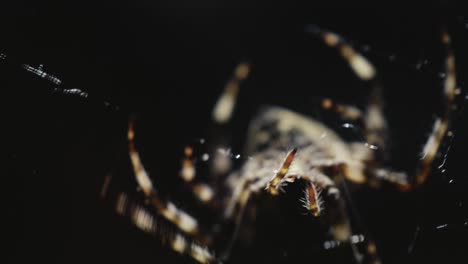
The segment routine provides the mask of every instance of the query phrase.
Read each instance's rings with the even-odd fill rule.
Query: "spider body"
[[[440,37],[447,49],[446,66],[446,78],[443,91],[444,110],[434,122],[433,129],[424,146],[421,159],[413,175],[385,167],[380,157],[386,152],[387,123],[384,115],[381,94],[381,85],[374,66],[336,34],[316,27],[309,27],[309,31],[315,34],[328,46],[335,49],[359,79],[370,83],[373,88],[364,111],[349,105],[337,103],[329,99],[323,99],[321,105],[324,110],[334,112],[344,120],[347,127],[358,126],[364,140],[348,142],[335,131],[320,121],[280,107],[267,107],[250,122],[246,147],[247,161],[237,170],[231,171],[230,157],[223,151],[215,152],[211,163],[213,174],[226,176],[220,189],[194,180],[197,176],[196,161],[192,147],[187,146],[179,175],[193,193],[194,197],[213,211],[214,226],[207,226],[192,215],[158,194],[157,187],[145,169],[135,143],[136,134],[133,120],[129,121],[128,136],[129,155],[136,181],[145,199],[146,206],[130,200],[124,191],[116,196],[116,211],[122,215],[128,215],[136,226],[146,232],[157,236],[174,251],[184,254],[201,263],[211,263],[229,260],[233,247],[243,234],[254,233],[255,212],[258,202],[264,197],[286,196],[291,185],[300,190],[297,198],[308,217],[326,227],[328,241],[324,248],[345,245],[350,249],[356,263],[380,263],[376,247],[370,235],[360,228],[364,235],[357,235],[351,222],[350,209],[345,193],[347,181],[355,185],[376,188],[385,183],[400,191],[412,191],[424,183],[429,174],[442,142],[449,137],[455,98],[460,91],[456,88],[454,56],[450,46],[450,36],[444,31]],[[241,84],[250,74],[250,63],[241,63],[235,70],[213,110],[213,120],[221,127],[230,120]],[[102,196],[106,198],[106,191],[110,181],[110,175],[103,186]],[[161,231],[169,227],[173,232]]]

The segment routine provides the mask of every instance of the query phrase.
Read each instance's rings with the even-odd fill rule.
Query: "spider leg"
[[[456,96],[460,91],[456,86],[455,58],[452,50],[450,36],[445,30],[441,35],[441,42],[445,45],[447,56],[446,54],[445,67],[446,77],[444,83],[444,89],[443,94],[445,102],[445,109],[435,121],[433,127],[432,133],[427,140],[422,151],[422,157],[419,164],[419,170],[413,184],[413,188],[419,186],[424,183],[431,170],[432,164],[439,150],[444,139],[448,136],[452,136],[450,130],[453,116],[452,112],[456,109],[455,100]]]
[[[223,91],[214,105],[212,112],[212,119],[215,125],[212,127],[215,141],[211,143],[211,150],[213,154],[212,165],[212,171],[214,176],[224,176],[228,173],[232,166],[232,163],[230,149],[229,131],[227,127],[233,115],[241,84],[249,76],[251,65],[246,62],[241,62],[236,67],[233,72],[231,77],[226,84]],[[215,184],[219,184],[217,181]]]
[[[365,136],[366,140],[369,144],[378,146],[380,149],[385,150],[387,131],[387,122],[383,114],[383,101],[381,97],[382,88],[377,77],[377,71],[370,61],[344,41],[342,37],[335,33],[324,30],[316,26],[312,26],[308,28],[310,32],[319,36],[324,43],[328,46],[336,49],[344,60],[347,62],[358,78],[364,81],[371,83],[372,88],[364,116],[365,132]],[[348,110],[350,107],[344,107],[341,115],[346,117],[348,112],[354,115],[355,110]],[[327,108],[329,101],[325,101],[324,107]]]
[[[334,220],[340,223],[341,228],[337,231],[346,232],[346,225],[343,224],[346,222],[351,231],[350,219],[354,220],[354,231],[355,233],[357,228],[364,235],[350,235],[346,243],[350,244],[353,253],[358,263],[363,263],[380,264],[381,262],[377,252],[377,247],[370,234],[360,221],[359,217],[356,213],[356,210],[352,200],[347,186],[343,179],[346,178],[346,165],[337,168],[341,169],[342,181],[336,181],[340,186],[339,192],[334,191],[335,195],[331,196],[334,201],[337,211],[335,215],[331,215],[331,219],[329,221],[333,222]],[[328,199],[326,204],[330,203],[330,199]]]
[[[184,151],[185,157],[182,162],[182,167],[180,171],[180,176],[187,186],[190,188],[192,192],[199,201],[205,204],[215,207],[215,192],[209,185],[204,183],[194,182],[194,178],[196,177],[196,170],[193,157],[193,150],[191,146],[186,146]]]
[[[196,219],[179,208],[176,207],[173,203],[164,201],[159,197],[149,176],[143,166],[141,162],[139,154],[134,143],[134,125],[132,119],[129,122],[128,134],[129,152],[136,180],[143,193],[161,216],[176,226],[185,233],[203,242],[207,243],[211,240],[200,232],[200,228]]]
[[[104,184],[106,192],[101,192],[103,199],[111,200],[114,204],[116,213],[124,217],[128,217],[135,226],[142,231],[150,235],[156,236],[162,244],[166,244],[177,253],[186,255],[200,263],[205,264],[218,262],[217,260],[212,252],[205,246],[199,242],[190,239],[182,233],[174,230],[167,223],[162,221],[143,205],[133,200],[126,192],[119,192],[116,194],[111,195],[107,192],[109,184],[110,178],[106,177]]]
[[[243,180],[227,204],[226,209],[224,213],[224,219],[233,221],[234,227],[233,232],[224,249],[221,255],[221,259],[227,259],[231,253],[233,247],[238,236],[243,219],[245,210],[251,199],[252,195],[258,193],[260,189],[255,190],[254,191],[252,187],[253,181],[244,178]]]
[[[224,91],[219,98],[216,103],[212,113],[212,117],[214,121],[218,124],[225,124],[231,119],[234,109],[241,82],[245,80],[248,76],[250,71],[250,64],[243,62],[236,67],[232,76],[225,86]]]
[[[422,150],[420,161],[419,161],[415,177],[409,182],[406,173],[400,172],[396,172],[380,168],[376,168],[373,172],[376,177],[385,180],[395,183],[402,191],[410,191],[420,186],[425,182],[431,171],[435,159],[439,151],[444,140],[450,137],[453,137],[453,133],[450,131],[453,119],[453,112],[456,108],[456,104],[455,100],[457,95],[461,92],[459,88],[456,87],[456,82],[455,59],[451,45],[450,36],[445,30],[441,35],[441,40],[446,49],[445,69],[446,77],[444,83],[443,96],[445,105],[443,110],[436,119],[433,125],[432,131],[425,144]]]
[[[221,147],[222,145],[223,138],[219,139],[223,133],[220,133],[223,126],[229,122],[233,114],[241,83],[248,77],[250,70],[250,64],[246,62],[241,62],[235,69],[230,79],[226,84],[223,92],[218,99],[213,109],[212,118],[215,124],[219,125],[218,127],[214,127],[219,142],[214,142],[213,151],[214,155],[213,156],[212,169],[215,175],[222,175],[228,172],[231,167],[230,149],[225,150]],[[197,199],[203,203],[216,208],[216,194],[213,188],[207,184],[203,183],[194,182],[196,172],[193,155],[193,148],[187,145],[185,149],[185,157],[182,162],[182,167],[180,172],[180,176],[190,189]]]
[[[313,180],[317,186],[323,186],[321,188],[322,198],[327,206],[325,215],[327,219],[327,222],[331,223],[331,233],[336,245],[343,244],[349,245],[353,253],[355,260],[359,263],[368,263],[377,264],[381,263],[380,259],[377,253],[376,245],[371,236],[362,225],[357,216],[353,212],[353,205],[351,200],[345,183],[341,181],[334,182],[330,182],[330,178],[323,174],[317,174]],[[332,167],[331,169],[342,171],[338,173],[344,176],[347,174],[346,165]],[[364,233],[364,236],[352,235],[356,231],[355,229],[361,230],[360,232]],[[354,225],[358,225],[353,228],[351,225],[351,218],[354,218]],[[336,184],[341,186],[339,189]]]

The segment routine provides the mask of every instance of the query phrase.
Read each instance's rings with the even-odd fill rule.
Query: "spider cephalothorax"
[[[370,236],[355,236],[348,213],[346,200],[342,192],[343,181],[375,187],[385,182],[401,191],[411,191],[423,184],[428,176],[442,142],[449,134],[455,97],[460,91],[456,88],[454,56],[450,46],[450,37],[446,32],[442,32],[441,39],[447,50],[446,62],[446,76],[443,92],[445,109],[434,122],[433,129],[423,148],[423,155],[413,176],[384,166],[375,151],[386,152],[387,123],[383,113],[380,86],[374,66],[336,34],[311,26],[310,31],[317,35],[325,44],[335,49],[348,64],[357,77],[373,86],[366,108],[362,111],[356,107],[337,103],[329,99],[322,100],[321,106],[324,110],[336,112],[342,119],[361,124],[364,141],[347,142],[335,131],[317,120],[280,107],[266,107],[251,121],[246,146],[249,159],[237,170],[229,172],[229,161],[215,153],[212,166],[215,173],[227,174],[224,186],[219,189],[194,181],[196,170],[192,147],[186,147],[180,175],[201,202],[215,211],[213,217],[219,224],[207,226],[159,195],[156,186],[145,170],[134,142],[135,138],[135,123],[130,120],[128,131],[129,153],[136,180],[147,201],[145,206],[130,201],[125,193],[117,194],[116,209],[119,214],[129,215],[135,225],[146,232],[157,235],[175,251],[189,256],[200,263],[210,263],[228,259],[243,223],[256,220],[245,213],[248,208],[254,208],[259,197],[283,196],[288,194],[289,186],[299,184],[301,191],[298,199],[311,218],[318,219],[327,227],[331,243],[350,245],[356,262],[380,263],[376,247]],[[240,63],[213,110],[213,120],[220,125],[230,121],[240,84],[249,76],[250,63]],[[158,219],[177,230],[170,234],[160,231]],[[151,208],[156,215],[150,214],[147,208]],[[104,191],[110,182],[106,181]],[[355,247],[360,242],[360,248]]]

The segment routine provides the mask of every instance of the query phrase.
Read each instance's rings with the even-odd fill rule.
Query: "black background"
[[[245,58],[253,63],[252,75],[242,88],[230,132],[233,152],[241,153],[249,120],[261,104],[282,105],[322,119],[316,99],[326,96],[344,102],[362,106],[369,87],[361,83],[334,52],[304,30],[306,25],[315,24],[339,33],[375,62],[385,87],[386,109],[391,130],[391,161],[388,166],[412,172],[436,112],[440,106],[444,51],[437,38],[441,25],[446,25],[453,36],[460,87],[466,88],[466,71],[467,19],[462,17],[425,14],[398,16],[369,12],[364,17],[347,11],[345,16],[325,16],[314,10],[261,9],[216,7],[193,8],[174,8],[165,4],[141,1],[133,3],[93,6],[27,3],[19,2],[2,18],[0,51],[8,55],[9,60],[35,65],[44,64],[44,69],[62,79],[66,88],[78,87],[90,94],[89,98],[74,97],[53,91],[53,86],[13,65],[1,65],[2,104],[5,108],[2,130],[5,131],[7,169],[3,176],[2,192],[6,223],[5,227],[8,263],[28,263],[32,261],[45,261],[51,263],[134,263],[138,261],[161,263],[186,262],[185,258],[167,250],[154,239],[139,232],[127,220],[116,216],[109,205],[98,198],[103,176],[109,173],[120,179],[122,188],[134,188],[126,150],[126,126],[129,115],[137,119],[139,143],[146,167],[158,181],[164,195],[187,207],[176,176],[184,145],[198,138],[211,138],[209,129],[212,106],[236,64]],[[401,194],[390,188],[379,191],[361,190],[352,195],[362,221],[374,237],[384,263],[467,262],[468,217],[467,198],[468,178],[465,167],[467,140],[466,113],[465,109],[460,115],[444,172],[437,171],[421,189],[409,194]],[[276,248],[271,249],[266,245],[256,245],[257,253],[234,252],[234,263],[266,261],[285,262],[308,261],[317,263],[344,260],[333,256],[341,252],[308,252],[307,243],[321,243],[314,235],[292,228],[274,226],[280,230]],[[413,250],[408,254],[408,247],[413,242]],[[286,241],[279,236],[289,234]]]

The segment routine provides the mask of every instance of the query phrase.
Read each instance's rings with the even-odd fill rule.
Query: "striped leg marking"
[[[419,172],[413,185],[413,188],[422,185],[425,181],[430,173],[432,165],[437,153],[439,150],[442,142],[447,135],[453,136],[449,130],[451,125],[452,117],[452,111],[456,108],[455,101],[456,95],[460,93],[460,90],[456,88],[455,58],[452,50],[450,36],[445,30],[441,35],[441,42],[445,45],[447,54],[445,64],[446,78],[444,84],[444,91],[443,91],[445,102],[445,110],[434,123],[432,132],[422,150],[422,157],[419,166]]]
[[[137,228],[148,234],[157,236],[162,243],[168,245],[171,249],[180,254],[183,254],[188,256],[200,263],[204,264],[215,263],[216,259],[213,253],[208,248],[176,231],[169,232],[167,231],[172,229],[165,223],[160,221],[150,212],[144,206],[132,201],[126,193],[121,192],[117,194],[115,202],[115,210],[119,215],[128,217]]]
[[[178,208],[172,202],[165,202],[158,196],[151,180],[141,162],[139,154],[134,143],[134,125],[132,119],[129,122],[128,134],[129,152],[137,183],[140,187],[145,195],[150,201],[157,211],[166,219],[184,232],[202,241],[206,241],[200,233],[198,224],[195,218]]]
[[[235,69],[232,77],[225,86],[224,91],[221,95],[216,103],[212,113],[212,117],[215,122],[219,124],[225,124],[231,119],[234,109],[241,82],[245,80],[248,76],[250,71],[250,63],[243,62],[238,65]]]
[[[461,92],[460,89],[456,88],[456,82],[455,59],[451,45],[450,37],[448,33],[444,31],[441,35],[441,42],[445,45],[447,52],[447,56],[445,62],[446,74],[446,78],[444,82],[443,96],[445,102],[445,106],[444,110],[435,121],[433,125],[432,131],[425,144],[422,150],[421,157],[415,176],[412,181],[408,181],[408,177],[405,173],[392,171],[379,168],[373,172],[376,177],[396,184],[400,189],[402,191],[410,191],[424,184],[432,169],[433,163],[444,139],[448,136],[453,136],[453,134],[450,130],[452,119],[452,112],[456,107],[455,100],[457,95]]]
[[[269,181],[265,189],[266,190],[272,195],[277,195],[279,194],[278,189],[282,180],[288,171],[292,163],[297,152],[297,148],[295,148],[289,152],[282,166],[275,176]]]
[[[323,42],[328,46],[337,50],[341,57],[346,61],[357,77],[364,81],[370,81],[373,87],[370,96],[366,111],[364,116],[366,135],[366,141],[370,144],[379,146],[380,149],[384,149],[386,141],[385,137],[387,129],[387,122],[383,114],[383,101],[381,98],[381,87],[378,80],[376,69],[368,59],[353,49],[350,45],[346,43],[342,37],[335,33],[324,30],[316,26],[312,26],[308,28],[311,33],[318,35]],[[354,115],[355,110],[343,108],[344,111],[342,115],[346,115],[348,112]],[[323,106],[327,106],[327,101]]]
[[[204,204],[210,204],[214,202],[215,193],[213,189],[209,185],[202,183],[197,183],[193,181],[196,175],[196,171],[193,156],[193,150],[191,146],[186,146],[184,150],[185,156],[182,162],[182,167],[180,173],[182,179],[192,191],[195,196]]]
[[[361,124],[365,124],[364,116],[363,115],[360,109],[350,105],[340,104],[335,102],[328,98],[326,98],[322,100],[321,104],[322,108],[327,110],[331,110],[339,114],[342,119],[360,123]]]

